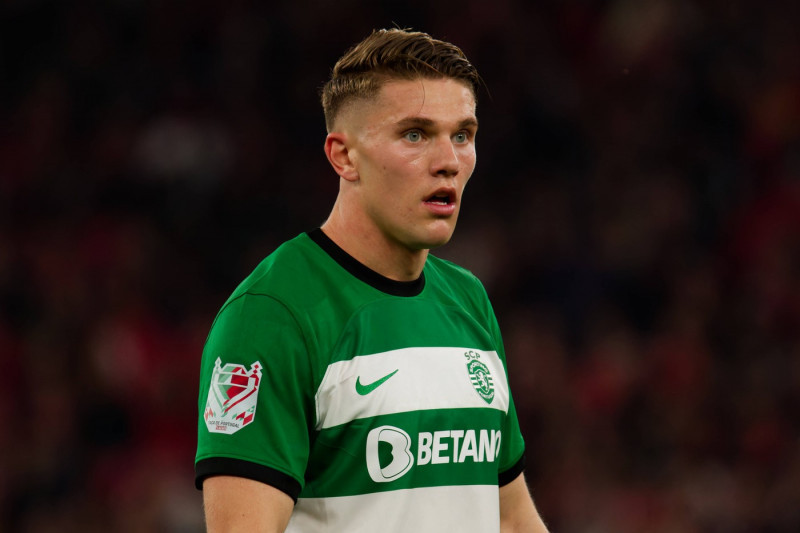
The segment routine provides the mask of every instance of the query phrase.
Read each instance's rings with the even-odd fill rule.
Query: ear
[[[332,132],[327,135],[324,148],[325,153],[331,165],[337,174],[342,178],[349,181],[356,181],[359,177],[352,157],[346,142],[347,138],[346,133],[340,132]]]

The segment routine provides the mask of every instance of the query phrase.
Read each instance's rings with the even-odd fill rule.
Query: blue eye
[[[460,144],[465,143],[469,140],[469,136],[467,132],[460,132],[456,134],[455,134],[454,138],[455,142]]]
[[[409,141],[414,143],[418,142],[422,139],[422,135],[420,131],[416,130],[410,130],[412,131],[408,131],[405,135],[405,138]]]

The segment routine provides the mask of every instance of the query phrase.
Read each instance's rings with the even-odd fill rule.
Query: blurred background
[[[201,495],[193,486],[199,357],[212,317],[240,280],[279,243],[324,221],[335,197],[338,182],[323,155],[324,124],[317,93],[338,56],[376,27],[408,26],[460,45],[483,75],[488,89],[479,98],[478,162],[453,242],[436,252],[473,270],[486,284],[503,328],[515,400],[527,442],[528,480],[541,512],[554,532],[800,532],[800,37],[800,2],[752,0],[509,0],[415,3],[379,1],[298,2],[109,0],[83,1],[6,0],[0,6],[0,532],[201,532]]]

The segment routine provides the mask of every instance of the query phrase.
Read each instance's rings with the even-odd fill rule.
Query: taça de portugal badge
[[[254,419],[256,411],[258,393],[262,374],[261,370],[262,366],[258,361],[251,364],[249,370],[240,364],[228,363],[223,366],[221,360],[217,358],[211,379],[204,416],[209,432],[216,433],[233,434],[251,423]]]

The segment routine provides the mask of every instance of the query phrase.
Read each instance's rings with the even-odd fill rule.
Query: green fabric
[[[497,484],[497,474],[513,466],[520,459],[524,447],[512,399],[507,414],[494,409],[427,410],[361,419],[333,428],[316,431],[315,394],[330,364],[360,356],[413,347],[461,347],[496,352],[505,366],[505,357],[498,325],[482,285],[469,271],[430,255],[424,269],[425,285],[420,295],[408,297],[388,295],[352,275],[304,233],[278,248],[247,277],[224,305],[213,324],[204,349],[200,382],[197,460],[220,457],[235,458],[263,465],[294,477],[304,488],[300,498],[386,491],[417,486]],[[375,483],[370,479],[365,466],[365,440],[370,429],[386,424],[401,427],[415,440],[420,434],[443,430],[501,430],[500,452],[496,461],[418,465],[408,474],[391,483]],[[249,367],[257,360],[263,367],[254,421],[233,434],[210,433],[203,417],[216,359],[224,364],[233,363]],[[435,386],[436,376],[431,376],[431,386]],[[416,442],[411,452],[417,458]]]

